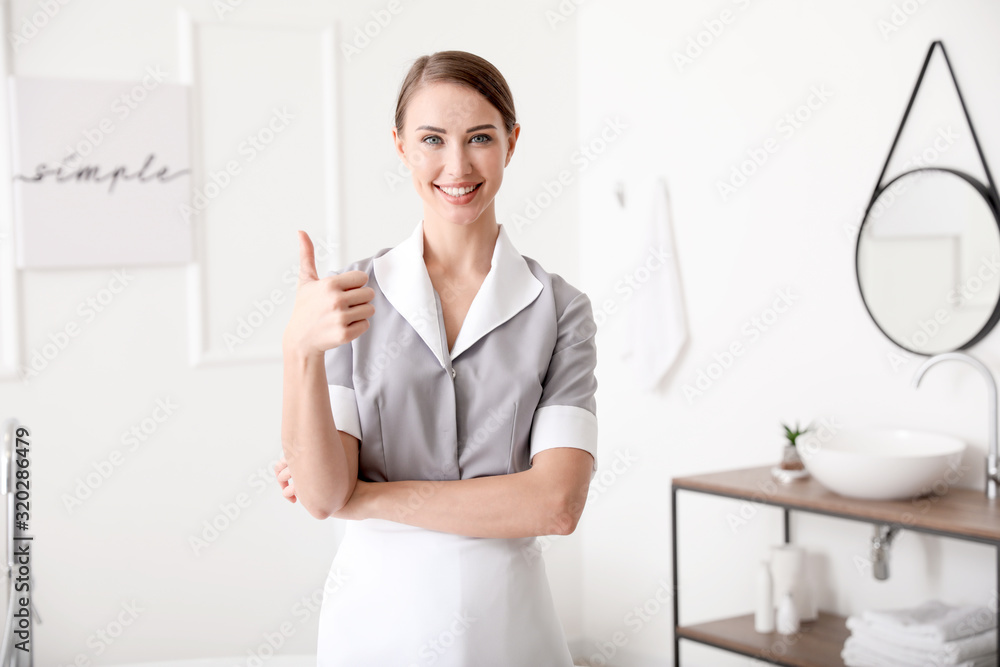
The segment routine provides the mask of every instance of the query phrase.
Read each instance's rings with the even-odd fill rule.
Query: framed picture
[[[108,82],[73,79],[9,77],[12,121],[12,178],[17,266],[21,268],[62,268],[187,263],[192,259],[192,231],[184,210],[190,208],[192,184],[190,172],[188,86],[166,83],[164,72],[149,66],[139,82]]]

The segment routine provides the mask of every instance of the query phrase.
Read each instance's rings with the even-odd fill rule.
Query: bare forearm
[[[367,484],[369,497],[367,514],[373,518],[384,519],[437,531],[477,537],[496,537],[507,538],[562,534],[569,528],[564,501],[546,487],[538,476],[530,470],[518,473],[452,481],[402,481]]]
[[[325,518],[342,507],[353,493],[356,476],[352,475],[342,442],[332,414],[323,356],[308,356],[286,348],[284,352],[282,420],[281,430],[282,446],[289,470],[295,482],[296,495],[306,509],[316,518]]]

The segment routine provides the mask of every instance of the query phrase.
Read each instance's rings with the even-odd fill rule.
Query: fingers
[[[342,321],[347,325],[353,324],[371,318],[375,311],[374,306],[365,302],[364,304],[353,306],[343,311],[344,316]]]
[[[283,469],[288,466],[286,458],[284,455],[274,464],[273,469],[276,475]]]
[[[346,340],[351,341],[357,338],[369,329],[371,325],[369,320],[364,319],[352,323],[345,328],[345,336]]]
[[[298,286],[300,287],[305,283],[318,280],[317,270],[315,264],[315,254],[314,247],[310,238],[306,232],[299,230],[300,264]]]
[[[288,500],[293,503],[297,500],[295,492],[294,482],[291,477],[291,472],[284,457],[274,466],[276,477],[282,488],[282,495]]]
[[[344,291],[344,302],[349,306],[369,303],[374,299],[375,293],[373,288],[369,287],[359,287],[350,289]]]
[[[368,274],[360,270],[354,270],[341,273],[330,277],[338,287],[346,291],[364,286],[368,280]],[[372,291],[372,296],[374,295],[374,291]]]

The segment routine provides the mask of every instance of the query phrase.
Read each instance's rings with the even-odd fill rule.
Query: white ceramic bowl
[[[822,485],[839,494],[850,497],[878,500],[904,499],[945,491],[962,479],[960,464],[967,443],[951,436],[901,429],[881,429],[841,430],[824,441],[810,434],[802,437],[797,446],[807,469]]]

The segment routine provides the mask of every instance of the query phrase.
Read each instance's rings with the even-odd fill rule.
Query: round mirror
[[[945,168],[922,168],[905,172],[887,183],[873,197],[859,231],[856,253],[857,278],[864,305],[880,330],[896,344],[914,353],[929,355],[966,348],[984,337],[1000,318],[1000,217],[989,189],[967,174]]]

